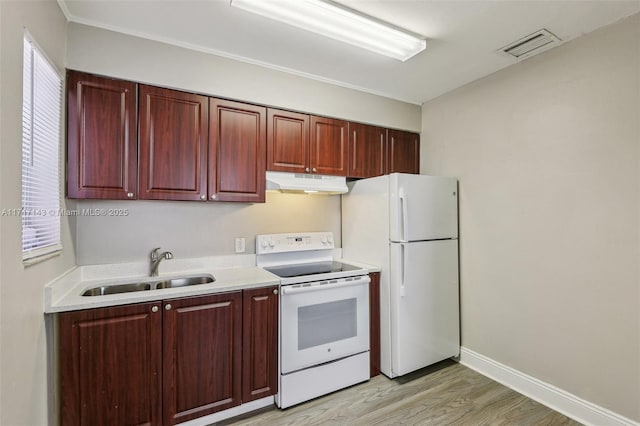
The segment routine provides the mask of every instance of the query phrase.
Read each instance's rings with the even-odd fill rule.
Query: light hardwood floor
[[[446,361],[392,381],[381,374],[369,381],[284,410],[271,407],[221,422],[216,425],[440,425],[560,425],[572,426],[580,424],[548,408],[453,361]]]

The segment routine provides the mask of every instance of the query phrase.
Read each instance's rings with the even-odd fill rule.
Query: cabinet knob
[[[205,201],[206,201],[207,198],[205,194],[201,194],[203,195],[200,195],[200,200]]]
[[[134,197],[134,193],[130,192],[127,193],[127,198],[132,198]]]
[[[273,292],[274,295],[277,295],[279,293],[278,289],[274,289]]]
[[[314,167],[312,170],[313,173],[316,173],[317,171],[318,170]]]
[[[171,303],[170,305],[169,303],[165,305],[165,310],[169,311],[170,310],[172,309]]]
[[[158,306],[153,306],[151,309],[151,311],[155,313],[156,311],[157,313],[159,309]]]
[[[309,167],[307,167],[306,169],[305,167],[305,172],[309,173],[310,171]]]
[[[215,200],[217,197],[217,195],[215,194],[211,194],[210,198],[211,200]]]

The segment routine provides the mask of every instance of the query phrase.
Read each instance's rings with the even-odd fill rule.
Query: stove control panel
[[[293,233],[265,234],[256,236],[256,254],[280,253],[302,251],[329,249],[335,248],[335,246],[332,232],[308,232],[306,233]]]

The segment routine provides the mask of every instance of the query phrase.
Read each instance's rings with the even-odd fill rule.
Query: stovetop
[[[267,267],[262,268],[282,278],[288,278],[304,276],[309,276],[330,273],[335,273],[362,270],[359,267],[345,263],[336,261],[330,261],[326,262],[318,262],[298,264]]]
[[[361,267],[333,259],[335,246],[332,232],[304,232],[302,233],[267,234],[256,236],[256,255],[257,265],[279,277],[283,285],[302,283],[316,281],[331,280],[362,275],[366,275],[368,271]]]

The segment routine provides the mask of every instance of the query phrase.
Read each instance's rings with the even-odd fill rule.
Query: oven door
[[[370,280],[368,276],[361,276],[328,281],[285,286],[281,287],[281,373],[285,374],[302,369],[369,350],[369,285]]]

